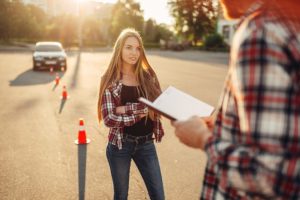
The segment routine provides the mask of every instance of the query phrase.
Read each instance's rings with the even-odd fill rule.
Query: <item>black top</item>
[[[149,134],[153,132],[153,126],[154,128],[153,121],[148,117],[146,121],[146,116],[139,121],[133,125],[124,127],[124,133],[127,134],[135,136],[144,136]],[[138,90],[137,86],[129,86],[123,85],[121,93],[121,101],[122,105],[124,105],[129,102],[132,103],[137,103],[140,96],[138,92]]]

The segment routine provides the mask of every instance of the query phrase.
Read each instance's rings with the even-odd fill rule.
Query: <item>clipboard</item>
[[[173,121],[176,120],[177,120],[177,119],[168,114],[164,112],[163,112],[155,107],[152,102],[142,97],[141,97],[137,100],[140,101],[142,103],[143,103],[149,107],[150,109],[163,116]]]
[[[155,112],[171,120],[186,120],[191,117],[195,115],[201,117],[206,117],[211,115],[214,111],[214,107],[176,88],[170,85],[163,93],[152,102],[142,97],[141,96],[138,100],[146,105]]]

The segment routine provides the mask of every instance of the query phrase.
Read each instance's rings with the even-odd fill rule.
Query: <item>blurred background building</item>
[[[225,42],[229,45],[231,45],[234,33],[235,33],[237,24],[239,20],[229,20],[225,19],[223,10],[220,4],[218,6],[218,14],[217,31],[218,33],[223,36]]]

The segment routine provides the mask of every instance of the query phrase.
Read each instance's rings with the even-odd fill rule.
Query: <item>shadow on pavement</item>
[[[79,51],[77,56],[76,65],[75,63],[75,68],[72,78],[72,80],[70,88],[72,89],[76,87],[78,77],[79,67],[80,69],[81,55],[81,51]]]
[[[9,83],[10,86],[26,86],[31,85],[46,84],[54,81],[55,79],[55,74],[57,73],[51,73],[48,71],[33,71],[32,69],[28,69],[17,76],[14,80],[10,80]],[[64,74],[64,72],[57,72],[61,78]]]
[[[85,194],[85,186],[86,168],[86,163],[87,149],[87,145],[78,145],[78,184],[79,196],[79,200],[84,200]]]
[[[59,108],[59,113],[60,115],[62,111],[65,104],[67,100],[65,99],[61,99],[60,110]]]
[[[57,88],[58,84],[54,84],[52,90],[53,91]]]

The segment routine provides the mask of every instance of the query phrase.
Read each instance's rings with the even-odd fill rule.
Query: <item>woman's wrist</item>
[[[138,103],[129,103],[129,102],[124,106],[125,108],[125,113],[128,114],[141,114],[148,113],[148,109],[144,104]]]
[[[116,113],[119,114],[125,114],[126,113],[125,106],[119,106],[117,107],[116,108]]]

